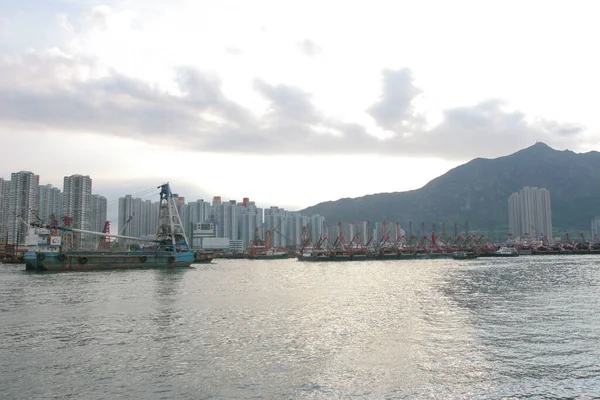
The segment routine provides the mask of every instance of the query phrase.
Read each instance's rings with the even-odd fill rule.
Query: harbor
[[[435,231],[429,235],[419,236],[411,234],[409,236],[385,234],[377,241],[372,237],[363,245],[360,239],[356,236],[349,240],[343,234],[342,224],[338,223],[338,236],[332,241],[326,236],[321,236],[313,245],[306,230],[302,244],[297,255],[298,261],[345,261],[411,259],[442,259],[446,258],[463,259],[513,257],[536,255],[581,255],[600,254],[600,243],[587,241],[582,237],[572,241],[567,235],[565,240],[551,245],[545,238],[537,239],[526,237],[522,240],[514,240],[511,236],[505,241],[494,243],[485,235],[469,234],[468,229],[462,234],[455,233],[454,237],[437,236]]]
[[[45,398],[50,393],[57,398],[129,398],[226,399],[260,397],[272,399],[289,398],[445,398],[515,398],[537,393],[541,399],[558,394],[565,398],[593,397],[600,389],[597,377],[600,320],[597,313],[600,278],[597,255],[567,256],[422,260],[343,263],[309,263],[291,259],[275,260],[217,259],[209,264],[195,264],[192,268],[109,270],[40,275],[24,273],[21,265],[3,265],[0,271],[2,358],[0,378],[4,398]]]

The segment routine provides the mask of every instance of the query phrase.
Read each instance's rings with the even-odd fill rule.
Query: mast
[[[189,252],[189,244],[178,212],[176,203],[170,188],[169,183],[157,187],[161,189],[159,207],[158,224],[156,236],[156,240],[167,246],[172,246],[172,251],[175,251],[177,247]]]

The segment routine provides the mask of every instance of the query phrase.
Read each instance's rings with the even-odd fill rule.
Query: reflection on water
[[[349,398],[489,398],[594,396],[600,392],[600,340],[599,291],[600,277],[595,256],[570,257],[521,257],[516,259],[391,261],[348,263],[299,263],[294,260],[263,261],[219,260],[193,269],[96,272],[52,274],[27,274],[12,266],[0,266],[0,337],[0,391],[8,398],[119,398]]]

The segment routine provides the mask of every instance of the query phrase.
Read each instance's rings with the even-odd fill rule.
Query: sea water
[[[217,260],[188,269],[51,273],[27,273],[23,265],[0,265],[0,399],[51,398],[98,399],[134,398],[221,399],[281,399],[530,398],[589,398],[600,396],[600,256],[525,256],[514,258],[464,260],[422,260],[322,263],[298,262],[294,260]]]

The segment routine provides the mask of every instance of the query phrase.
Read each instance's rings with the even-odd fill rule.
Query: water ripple
[[[443,399],[592,398],[600,396],[600,274],[595,256],[547,257],[461,261],[438,260],[343,263],[299,263],[292,260],[268,261],[221,260],[186,270],[159,270],[42,274],[23,273],[22,266],[0,266],[0,392],[3,398],[181,398],[192,399],[351,398],[380,399],[433,398]]]

